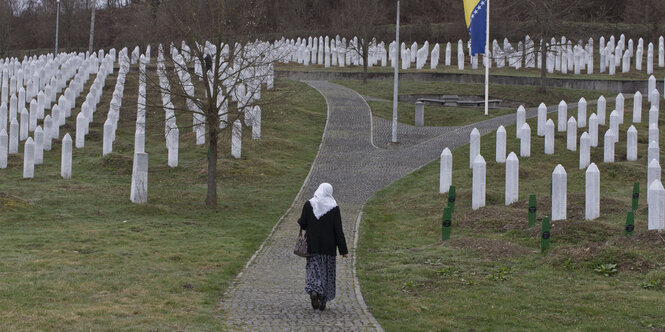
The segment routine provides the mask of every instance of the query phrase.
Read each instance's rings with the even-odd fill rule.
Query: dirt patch
[[[28,203],[20,199],[0,191],[0,211],[9,212],[16,211],[28,205]]]
[[[113,171],[119,174],[131,174],[133,162],[132,158],[124,155],[112,152],[102,157],[99,161],[104,169],[108,170]]]
[[[621,231],[617,227],[608,227],[608,225],[593,221],[577,220],[564,220],[562,221],[555,221],[550,224],[551,228],[550,232],[552,241],[566,242],[568,243],[599,242],[603,242],[616,235]],[[541,228],[540,225],[529,230],[531,236],[539,240]]]
[[[567,220],[584,220],[585,214],[585,195],[568,193],[567,196]],[[629,204],[617,199],[604,197],[601,197],[600,201],[601,215],[621,214],[625,214],[631,206]],[[539,221],[542,217],[542,216],[551,214],[551,196],[542,196],[537,198],[537,208]],[[525,211],[528,209],[528,197],[513,204],[512,207],[521,209]]]
[[[497,239],[477,238],[457,238],[444,242],[445,245],[453,248],[473,251],[482,257],[489,260],[520,256],[524,256],[537,252],[529,248],[525,247],[506,241]]]
[[[633,271],[646,272],[656,267],[663,258],[652,255],[643,255],[636,252],[629,247],[616,246],[609,241],[604,243],[595,243],[589,242],[577,247],[561,248],[556,248],[550,252],[549,258],[554,265],[569,265],[580,264],[588,268],[594,268],[602,264],[617,264],[618,271]]]
[[[610,240],[610,243],[617,246],[637,248],[651,249],[656,248],[661,248],[665,247],[665,232],[653,231],[649,231],[646,230],[642,231],[637,231],[630,237],[622,236],[616,237]]]
[[[520,229],[527,229],[528,225],[528,218],[526,210],[522,210],[508,207],[492,206],[488,206],[477,210],[467,210],[453,217],[453,222],[463,228],[467,228],[480,231],[506,232],[511,230]]]

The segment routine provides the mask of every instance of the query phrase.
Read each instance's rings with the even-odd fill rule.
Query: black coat
[[[306,230],[308,249],[309,254],[323,254],[335,256],[337,248],[340,255],[348,254],[345,238],[342,227],[340,210],[339,207],[335,207],[322,216],[317,220],[315,216],[310,202],[308,201],[304,204],[301,216],[298,221],[301,229]]]

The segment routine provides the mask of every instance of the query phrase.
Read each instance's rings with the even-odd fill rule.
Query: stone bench
[[[444,95],[441,99],[427,98],[418,98],[416,102],[428,103],[441,104],[442,106],[457,107],[459,106],[464,107],[479,107],[484,105],[485,101],[483,100],[459,100],[459,97],[455,95]],[[488,100],[489,108],[498,108],[502,100]]]
[[[445,95],[440,98],[442,99],[426,98],[420,98],[416,101],[427,103],[432,103],[441,104],[444,106],[449,106],[456,107],[459,100],[459,97],[456,95]]]
[[[484,106],[485,102],[484,100],[478,100],[476,101],[459,101],[458,100],[457,105],[463,107],[477,107]],[[488,100],[488,107],[491,108],[498,108],[501,101],[502,100]]]

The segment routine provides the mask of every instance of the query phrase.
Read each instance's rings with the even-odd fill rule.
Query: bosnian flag
[[[463,0],[464,4],[466,24],[471,38],[471,56],[475,55],[479,53],[483,54],[485,53],[486,39],[487,4],[488,0]]]

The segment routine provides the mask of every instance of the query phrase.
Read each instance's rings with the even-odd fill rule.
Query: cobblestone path
[[[328,105],[328,119],[320,148],[310,172],[292,206],[277,224],[269,236],[226,292],[220,303],[224,322],[233,330],[268,331],[383,331],[366,307],[355,274],[355,251],[357,239],[356,231],[363,205],[375,192],[437,158],[445,147],[452,149],[468,142],[470,132],[475,126],[482,135],[493,131],[499,126],[515,124],[515,115],[511,114],[460,127],[418,128],[401,124],[398,138],[406,143],[386,149],[376,148],[386,146],[390,136],[390,121],[372,118],[368,105],[356,92],[342,86],[322,81],[310,81],[310,85],[322,93]],[[337,257],[337,296],[323,312],[312,309],[304,289],[305,260],[292,254],[298,230],[297,221],[304,203],[322,182],[331,183],[334,188],[333,194],[341,208],[344,230],[350,254],[348,259]],[[537,116],[537,109],[529,109],[526,117]],[[557,110],[555,105],[549,111]]]

